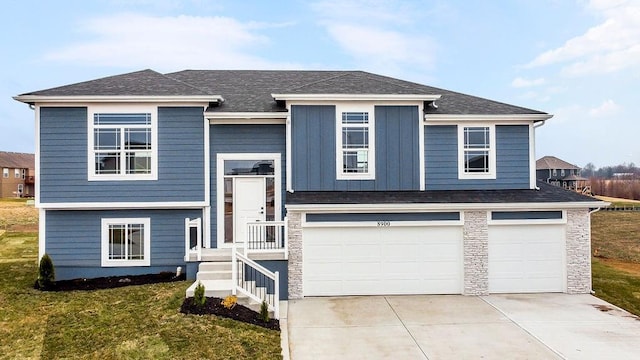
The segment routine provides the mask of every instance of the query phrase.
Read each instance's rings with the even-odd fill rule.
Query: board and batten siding
[[[216,181],[217,177],[217,153],[281,153],[281,201],[282,217],[284,217],[284,206],[286,187],[286,130],[285,125],[210,125],[210,142],[211,200],[211,247],[217,247],[217,185]]]
[[[294,191],[388,191],[419,190],[419,136],[418,132],[419,115],[417,106],[375,106],[375,163],[376,171],[375,180],[336,180],[336,106],[315,105],[292,106],[292,179]]]
[[[42,107],[40,113],[40,203],[89,202],[135,202],[204,201],[204,126],[203,109],[199,107],[158,107],[158,114],[158,165],[158,180],[148,181],[88,181],[88,150],[87,107]]]
[[[97,211],[61,211],[47,210],[45,227],[46,245],[46,251],[51,257],[56,268],[56,278],[60,280],[76,278],[83,278],[158,273],[162,271],[175,271],[177,266],[182,266],[186,271],[184,257],[185,253],[184,218],[197,218],[202,216],[202,210],[119,210]],[[107,218],[150,218],[151,240],[150,246],[151,250],[150,266],[130,267],[101,267],[101,220]]]
[[[427,125],[425,129],[425,190],[483,190],[506,189],[528,189],[530,185],[529,158],[529,127],[525,125],[496,125],[495,129],[496,143],[496,164],[497,168],[496,179],[466,179],[462,180],[458,178],[458,140],[457,125]]]

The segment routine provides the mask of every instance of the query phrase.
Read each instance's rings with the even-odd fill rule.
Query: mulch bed
[[[237,304],[231,309],[225,308],[221,303],[223,299],[214,297],[207,297],[204,306],[200,307],[195,304],[192,298],[186,298],[181,307],[180,311],[185,314],[208,315],[215,315],[263,327],[268,329],[280,331],[279,319],[271,319],[266,323],[260,318],[258,313],[242,305]]]
[[[176,276],[176,273],[170,272],[163,272],[156,274],[150,274],[130,276],[119,276],[105,277],[86,279],[81,278],[79,279],[56,281],[54,285],[46,288],[41,289],[36,281],[34,288],[44,291],[62,291],[85,290],[92,290],[116,288],[134,285],[143,285],[157,283],[162,283],[178,281],[182,281],[186,279],[186,275]]]

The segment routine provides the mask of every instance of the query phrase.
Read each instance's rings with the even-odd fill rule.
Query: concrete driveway
[[[288,340],[291,358],[295,360],[308,359],[493,359],[605,359],[636,359],[640,353],[640,321],[634,316],[590,295],[534,294],[530,295],[494,295],[482,297],[450,296],[386,296],[310,298],[289,301],[287,318]]]

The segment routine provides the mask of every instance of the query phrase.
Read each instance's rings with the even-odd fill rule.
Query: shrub
[[[227,309],[233,309],[237,303],[237,296],[234,295],[230,295],[226,297],[221,301],[221,305],[225,307]]]
[[[197,307],[202,307],[204,306],[206,301],[205,292],[205,288],[203,284],[199,282],[194,291],[194,302]]]
[[[52,260],[49,255],[45,253],[41,259],[39,265],[39,272],[37,282],[40,289],[48,289],[52,288],[55,284],[55,271],[54,266]]]
[[[261,303],[260,311],[259,315],[261,320],[266,323],[269,322],[270,318],[269,314],[268,305],[266,301],[267,300],[263,300],[262,305]]]

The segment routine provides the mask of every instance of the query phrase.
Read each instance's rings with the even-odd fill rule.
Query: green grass
[[[181,282],[136,286],[105,290],[64,292],[59,293],[34,291],[33,286],[37,273],[37,237],[35,233],[9,231],[0,237],[0,358],[33,359],[225,359],[233,358],[266,359],[280,358],[280,336],[279,332],[226,319],[209,316],[183,315],[178,311],[189,283]]]
[[[593,283],[593,288],[596,296],[628,311],[636,315],[640,315],[640,276],[614,268],[597,259],[593,259],[592,263]]]
[[[592,259],[593,290],[597,296],[632,313],[640,316],[640,212],[599,212],[592,215],[592,252],[598,256]]]
[[[592,250],[596,256],[636,263],[640,263],[640,212],[629,212],[619,211],[615,212],[603,211],[592,214]]]

